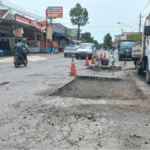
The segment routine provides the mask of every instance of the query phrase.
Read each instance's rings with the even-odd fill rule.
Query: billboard
[[[47,39],[51,41],[53,40],[53,26],[47,26]]]
[[[46,11],[46,17],[50,19],[53,18],[62,18],[63,16],[63,7],[48,7]]]

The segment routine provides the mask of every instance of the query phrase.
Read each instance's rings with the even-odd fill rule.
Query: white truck
[[[146,71],[146,81],[149,85],[150,83],[150,14],[148,17],[147,15],[144,26],[144,30],[142,34],[142,39],[139,41],[133,44],[132,53],[132,59],[134,60],[134,64],[137,72],[139,74],[143,74],[144,71]]]

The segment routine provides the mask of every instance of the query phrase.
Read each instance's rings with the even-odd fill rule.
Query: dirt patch
[[[147,99],[146,95],[144,95],[143,91],[139,88],[137,86],[135,82],[131,79],[122,80],[110,78],[99,78],[101,79],[94,77],[90,78],[86,78],[82,77],[83,78],[77,78],[72,82],[59,89],[55,92],[50,95],[51,96],[70,97],[80,98],[93,99],[115,100],[130,100],[143,99],[141,100]]]

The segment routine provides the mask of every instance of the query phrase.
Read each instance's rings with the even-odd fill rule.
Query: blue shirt
[[[14,48],[15,50],[16,48],[16,52],[19,54],[24,54],[25,52],[26,47],[22,42],[21,44],[20,42],[16,44]]]

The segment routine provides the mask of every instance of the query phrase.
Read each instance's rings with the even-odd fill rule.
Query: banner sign
[[[46,11],[46,17],[50,19],[51,18],[62,18],[63,16],[63,7],[48,7]]]
[[[51,41],[53,40],[53,26],[47,26],[47,39]]]

